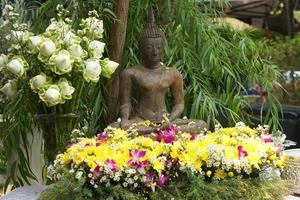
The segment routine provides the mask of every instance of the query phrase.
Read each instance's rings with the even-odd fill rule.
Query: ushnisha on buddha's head
[[[145,25],[144,30],[140,33],[139,42],[139,47],[141,54],[143,63],[146,67],[150,68],[154,68],[156,67],[158,63],[160,63],[162,59],[162,55],[164,47],[165,39],[165,35],[158,27],[155,23],[155,19],[154,16],[153,11],[154,10],[150,9],[148,15],[147,22]]]

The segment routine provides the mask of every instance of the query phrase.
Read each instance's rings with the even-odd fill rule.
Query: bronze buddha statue
[[[120,94],[121,100],[120,110],[121,118],[120,127],[125,129],[134,124],[148,120],[156,124],[161,123],[165,118],[165,124],[153,127],[139,127],[139,133],[148,133],[158,128],[163,129],[169,123],[177,124],[181,129],[188,130],[191,128],[200,130],[206,127],[206,122],[199,120],[178,119],[184,110],[184,100],[183,79],[181,74],[175,67],[166,67],[161,61],[164,48],[165,39],[165,35],[157,26],[154,22],[154,17],[152,9],[149,13],[146,25],[139,38],[139,47],[142,59],[140,64],[126,69],[122,72],[120,82]],[[165,98],[169,88],[173,98],[173,107],[169,115],[166,107]]]

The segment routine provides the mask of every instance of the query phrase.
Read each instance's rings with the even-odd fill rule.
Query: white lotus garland
[[[58,19],[52,19],[50,24],[43,33],[36,35],[26,30],[13,30],[10,36],[12,43],[11,50],[8,55],[1,54],[0,59],[0,70],[6,70],[15,81],[10,81],[3,86],[0,91],[11,97],[17,95],[17,88],[23,87],[24,81],[28,81],[28,84],[34,93],[37,93],[40,99],[48,106],[54,106],[58,104],[62,104],[71,99],[76,90],[83,86],[83,82],[90,82],[97,83],[101,75],[109,79],[114,72],[119,64],[104,57],[104,53],[105,43],[101,40],[104,31],[103,26],[103,21],[98,19],[98,15],[96,11],[89,12],[89,18],[81,20],[79,31],[72,28],[72,21],[64,15],[69,12],[64,10],[62,6],[58,4],[57,8],[58,12]],[[20,79],[24,80],[19,85]],[[80,98],[80,94],[75,96]]]

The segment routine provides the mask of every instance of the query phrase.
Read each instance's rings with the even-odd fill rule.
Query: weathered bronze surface
[[[158,28],[154,22],[154,16],[152,10],[150,12],[147,23],[139,38],[139,46],[142,59],[140,64],[126,69],[122,72],[120,82],[120,89],[121,103],[120,107],[121,117],[120,128],[127,128],[134,123],[136,123],[148,120],[155,123],[159,123],[168,118],[171,123],[177,123],[185,129],[190,128],[196,129],[194,128],[202,129],[206,127],[206,123],[200,120],[191,120],[196,122],[191,126],[190,120],[182,120],[178,119],[184,110],[184,101],[183,78],[179,71],[173,67],[168,67],[161,63],[165,40],[165,34]],[[168,91],[170,89],[173,99],[173,108],[169,114],[166,107],[165,98]],[[159,127],[140,127],[140,133],[147,133],[158,128],[163,129],[167,124],[163,124]]]

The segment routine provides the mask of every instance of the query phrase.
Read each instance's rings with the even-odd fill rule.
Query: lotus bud
[[[69,49],[71,55],[77,58],[80,58],[82,56],[83,52],[83,51],[82,47],[78,44],[74,44],[70,46]]]
[[[32,50],[38,46],[43,40],[42,37],[38,36],[31,36],[33,37],[29,37],[28,44],[28,48]]]
[[[47,80],[47,78],[45,74],[43,73],[40,74],[36,76],[31,79],[30,78],[30,83],[31,89],[36,90],[40,89],[43,85],[44,86]]]
[[[46,90],[44,95],[44,99],[50,103],[52,103],[57,102],[60,98],[60,93],[57,89],[53,88],[50,87],[50,88]]]
[[[115,72],[115,71],[119,65],[119,63],[109,60],[107,63],[107,67],[109,71],[111,74]]]
[[[91,42],[90,41],[89,48],[88,46],[90,52],[94,58],[101,58],[104,51],[105,43],[95,40]]]
[[[1,53],[0,60],[0,72],[2,69],[3,68],[6,66],[8,59],[6,55],[2,54]]]
[[[24,72],[24,66],[22,62],[18,59],[14,59],[10,61],[7,65],[7,69],[12,73],[18,76],[22,76]]]
[[[67,54],[59,54],[55,57],[54,61],[56,66],[59,70],[63,72],[67,70],[67,69],[71,67],[71,63],[70,56]]]
[[[65,97],[69,97],[74,93],[75,89],[75,88],[71,86],[68,82],[69,81],[64,80],[62,81],[58,84],[58,85],[60,89],[61,94],[65,99]]]
[[[84,72],[84,76],[88,81],[90,80],[94,82],[97,82],[99,78],[99,76],[101,72],[101,67],[98,60],[87,60],[85,66],[85,68],[83,72]]]
[[[15,81],[11,80],[9,80],[0,90],[2,92],[7,96],[10,97],[14,97],[16,95],[17,91],[17,86]]]
[[[56,49],[56,46],[54,42],[50,40],[46,40],[48,41],[44,41],[41,45],[40,50],[40,54],[43,56],[48,57],[53,54]]]

